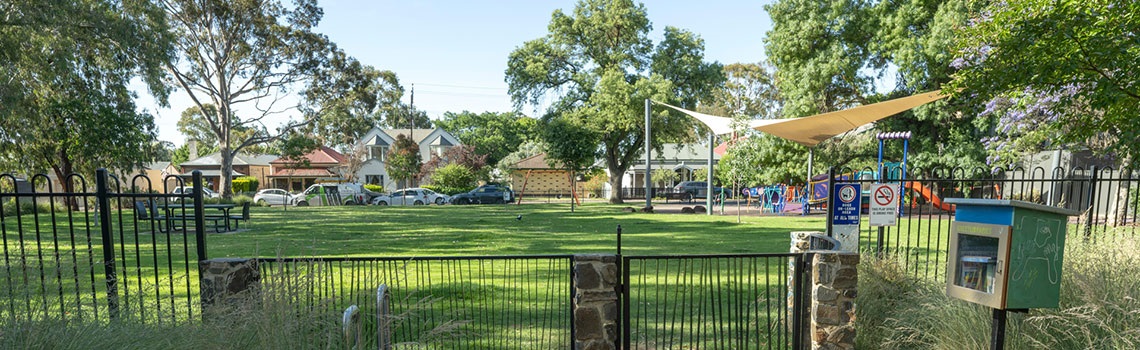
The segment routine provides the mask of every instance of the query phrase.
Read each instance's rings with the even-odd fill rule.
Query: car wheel
[[[435,200],[435,204],[438,205],[443,205],[444,203],[444,201],[442,197],[437,197]]]
[[[380,201],[375,204],[378,206],[387,206],[388,204],[388,203],[384,201]]]
[[[458,204],[463,205],[470,204],[471,202],[469,199],[465,198],[461,198],[456,201],[457,203]]]
[[[267,202],[263,199],[259,199],[256,204],[259,206],[268,206]]]
[[[297,206],[309,206],[309,203],[306,201],[301,201],[296,203]]]
[[[412,204],[417,206],[421,205],[424,205],[424,202],[420,200],[414,200],[416,201]]]

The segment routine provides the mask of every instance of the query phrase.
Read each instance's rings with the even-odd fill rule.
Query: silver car
[[[291,203],[292,195],[282,189],[262,189],[255,194],[253,198],[254,203],[261,205],[286,205]]]
[[[373,199],[372,204],[377,205],[424,205],[433,203],[439,205],[445,204],[450,200],[450,196],[440,194],[428,189],[420,188],[409,188],[395,191],[388,195],[381,195]]]

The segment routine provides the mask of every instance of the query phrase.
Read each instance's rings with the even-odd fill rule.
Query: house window
[[[385,159],[388,148],[387,146],[370,146],[370,158],[379,160],[383,162]]]
[[[367,184],[382,185],[383,183],[384,176],[382,175],[365,175],[365,180]]]
[[[431,153],[437,156],[442,158],[444,156],[443,155],[450,146],[440,145],[431,145],[430,148]]]

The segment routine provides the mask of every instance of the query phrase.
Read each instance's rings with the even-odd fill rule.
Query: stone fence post
[[[608,350],[617,348],[618,332],[618,297],[616,288],[618,284],[618,256],[609,254],[574,255],[573,278],[572,284],[574,292],[572,303],[574,332],[573,337],[574,349],[583,350]]]
[[[242,302],[257,300],[253,296],[260,291],[260,272],[257,259],[235,258],[220,258],[200,261],[200,292],[204,315],[221,306],[235,306]]]
[[[807,253],[810,257],[803,260],[806,281],[796,281],[794,261],[789,264],[789,290],[788,301],[789,315],[793,314],[794,298],[799,298],[804,307],[800,310],[802,319],[807,321],[802,330],[801,344],[811,344],[811,349],[854,349],[855,329],[855,301],[857,290],[859,254],[828,250],[812,250],[811,236],[821,232],[791,232],[791,253]],[[801,283],[803,295],[796,296],[791,292],[796,283]]]

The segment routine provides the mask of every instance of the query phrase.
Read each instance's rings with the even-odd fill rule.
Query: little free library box
[[[947,272],[947,295],[1000,310],[1017,310],[1035,308],[1058,308],[1064,247],[1069,216],[1078,215],[1077,211],[1014,200],[970,199],[946,199],[946,203],[956,205],[955,218],[951,230]]]

